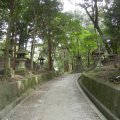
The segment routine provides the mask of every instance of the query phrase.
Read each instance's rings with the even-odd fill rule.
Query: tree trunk
[[[5,55],[3,56],[5,56],[4,69],[4,77],[7,78],[8,77],[9,67],[9,52],[10,42],[10,38],[11,24],[9,20],[7,33],[5,45]]]
[[[13,68],[15,71],[16,63],[16,25],[15,28],[15,34],[14,43],[13,47],[14,45],[14,49],[13,60]]]
[[[14,9],[13,8],[14,4],[14,0],[10,2],[9,2],[8,6],[10,10],[8,21],[8,26],[6,38],[5,47],[5,53],[4,57],[5,55],[4,69],[4,77],[7,78],[8,76],[12,76],[10,74],[10,64],[9,66],[10,62],[9,55],[10,43],[11,31],[12,27],[11,29],[13,21],[13,17]]]
[[[52,48],[51,41],[50,34],[49,32],[48,43],[48,67],[49,71],[53,70],[53,66],[52,63],[53,65],[52,60]]]
[[[88,51],[87,56],[87,66],[89,69],[90,63],[90,51]]]
[[[35,34],[34,32],[33,39],[31,47],[31,52],[30,59],[31,63],[30,61],[30,68],[32,72],[33,70],[33,66],[34,68],[33,64],[33,60],[35,47]]]
[[[31,63],[30,61],[30,68],[32,72],[34,67],[33,64],[34,53],[35,47],[35,43],[36,31],[37,21],[37,17],[35,12],[35,8],[34,10],[35,24],[33,34],[33,39],[31,47],[31,52],[30,59]]]
[[[84,7],[85,10],[88,16],[88,15],[94,26],[94,27],[97,31],[98,32],[101,38],[104,45],[105,45],[106,50],[108,51],[108,53],[111,53],[111,48],[109,46],[106,39],[104,36],[103,32],[102,32],[101,28],[99,27],[99,23],[98,23],[98,6],[97,6],[97,0],[96,1],[94,1],[95,3],[94,3],[94,6],[92,6],[94,8],[92,9],[93,11],[92,11],[93,15],[92,14],[90,14],[90,12],[88,11],[87,7]],[[93,16],[94,15],[94,16]]]
[[[101,38],[103,43],[104,44],[106,49],[108,53],[111,53],[111,49],[108,44],[106,38],[105,39],[104,35],[99,26],[95,27]]]

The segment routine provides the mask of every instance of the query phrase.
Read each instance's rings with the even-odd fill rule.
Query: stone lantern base
[[[22,69],[17,69],[16,68],[15,73],[19,75],[26,76],[26,69],[24,69],[20,68]]]
[[[19,60],[18,70],[19,69],[26,69],[25,65],[25,61],[21,60]]]
[[[103,67],[103,65],[101,61],[102,60],[98,60],[96,67],[98,68],[99,67]]]
[[[25,59],[17,59],[19,62],[17,69],[16,68],[15,73],[21,75],[25,76],[26,74]]]

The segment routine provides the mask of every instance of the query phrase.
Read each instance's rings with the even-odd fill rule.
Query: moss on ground
[[[94,78],[99,81],[99,80],[102,81],[100,80],[105,81],[110,81],[114,80],[117,76],[120,76],[120,70],[115,68],[114,69],[112,68],[108,68],[110,69],[103,67],[99,68],[97,68],[93,70],[85,72],[85,74],[86,74],[91,77]]]

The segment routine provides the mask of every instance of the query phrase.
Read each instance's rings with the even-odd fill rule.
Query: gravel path
[[[80,92],[76,84],[76,79],[81,75],[79,74],[72,74],[68,75],[65,75],[48,82],[41,86],[36,90],[29,96],[25,99],[10,112],[3,120],[104,120],[100,118],[93,109],[88,101],[87,101],[82,92]]]

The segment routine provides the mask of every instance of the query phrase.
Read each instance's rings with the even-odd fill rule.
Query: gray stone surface
[[[76,84],[76,80],[79,76],[79,74],[69,74],[71,75],[66,75],[58,78],[54,80],[48,82],[41,86],[36,90],[29,96],[25,99],[18,105],[6,116],[1,120],[101,120],[96,113],[92,108],[90,104],[86,99],[82,93],[82,92],[79,91]]]

